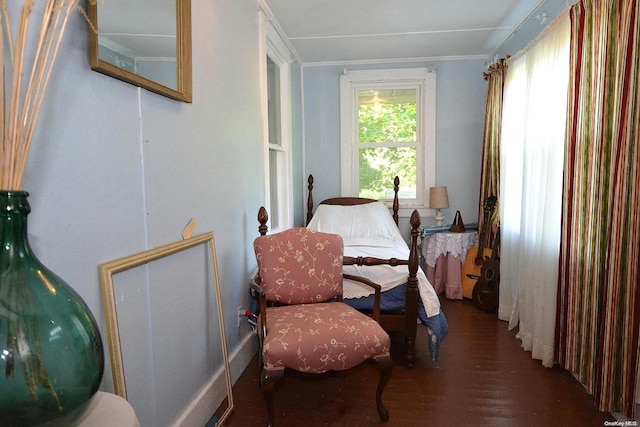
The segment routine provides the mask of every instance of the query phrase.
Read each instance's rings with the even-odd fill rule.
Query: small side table
[[[98,391],[86,405],[73,412],[66,416],[54,421],[45,422],[41,427],[67,427],[71,426],[78,427],[140,427],[140,425],[133,408],[128,401],[121,397],[111,393]]]
[[[421,248],[426,276],[438,295],[444,293],[447,299],[463,299],[461,277],[461,267],[465,260],[468,249],[478,245],[478,236],[477,231],[471,230],[460,233],[445,231],[425,234],[422,241]]]

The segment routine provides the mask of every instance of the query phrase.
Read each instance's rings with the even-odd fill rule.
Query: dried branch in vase
[[[20,190],[28,156],[36,126],[58,51],[70,16],[78,7],[79,0],[48,0],[44,2],[36,0],[25,0],[20,9],[15,35],[13,34],[7,0],[0,0],[0,21],[2,28],[0,35],[0,54],[3,60],[3,66],[0,72],[0,80],[4,83],[0,89],[0,132],[2,136],[0,147],[0,190]],[[37,32],[32,29],[32,25],[39,25]],[[5,63],[5,58],[10,58],[10,64]],[[8,56],[4,51],[8,47]]]

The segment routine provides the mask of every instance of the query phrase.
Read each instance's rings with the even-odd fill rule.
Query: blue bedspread
[[[428,317],[421,300],[419,298],[418,311],[418,316],[420,320],[427,328],[429,340],[429,347],[431,358],[434,361],[438,359],[441,342],[448,333],[448,325],[444,315],[441,310],[438,315]],[[406,292],[406,284],[403,284],[381,294],[381,311],[387,311],[398,310],[404,308]],[[374,295],[366,297],[360,298],[345,299],[344,302],[359,310],[371,310],[373,306]]]

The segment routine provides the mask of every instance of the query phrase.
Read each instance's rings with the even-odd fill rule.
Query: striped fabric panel
[[[484,201],[492,195],[498,197],[500,193],[499,183],[500,179],[499,173],[500,169],[500,138],[502,123],[503,90],[507,67],[505,59],[500,59],[488,69],[484,76],[487,81],[484,134],[484,142],[481,175],[479,209],[479,230],[482,230],[484,218]],[[491,237],[497,228],[499,221],[499,201],[497,201],[491,219]],[[482,242],[491,248],[492,238],[490,242]]]
[[[633,419],[639,360],[640,294],[637,290],[640,267],[640,139],[638,131],[640,120],[640,27],[639,20],[640,0],[583,0],[572,8],[571,72],[563,208],[563,217],[558,304],[556,357],[562,366],[576,373],[596,402],[599,410],[623,413]]]

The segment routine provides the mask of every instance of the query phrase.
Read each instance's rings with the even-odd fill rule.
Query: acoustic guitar
[[[497,200],[497,196],[491,196],[483,202],[484,219],[482,228],[480,232],[479,246],[468,248],[466,258],[461,270],[461,279],[463,298],[472,299],[473,289],[481,273],[481,270],[485,260],[490,258],[492,253],[491,249],[484,246],[487,242],[487,234],[490,227],[490,219]]]
[[[482,267],[480,276],[477,281],[472,293],[472,298],[477,307],[485,311],[490,312],[494,311],[498,307],[499,297],[499,282],[500,270],[499,263],[497,256],[499,249],[500,232],[499,227],[495,238],[491,257],[485,261]]]

